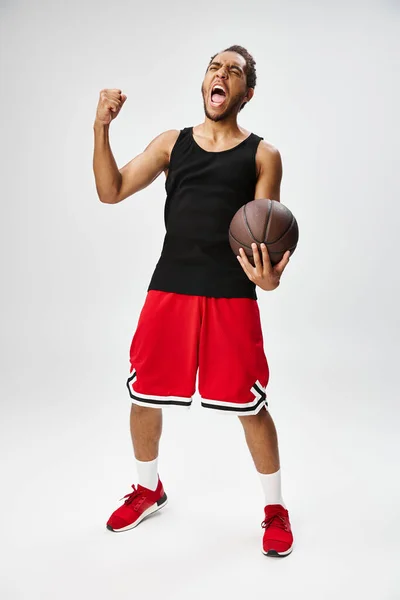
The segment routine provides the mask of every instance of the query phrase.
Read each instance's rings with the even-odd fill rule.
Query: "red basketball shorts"
[[[203,407],[240,415],[255,415],[267,404],[265,390],[269,377],[269,370],[263,347],[263,341],[258,304],[256,300],[245,298],[217,298],[197,296],[150,290],[147,295],[130,348],[130,370],[127,385],[133,404],[158,408],[174,405],[189,407],[196,389],[196,379],[198,371],[198,389]]]

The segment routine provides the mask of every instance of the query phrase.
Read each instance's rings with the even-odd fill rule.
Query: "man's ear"
[[[246,102],[249,102],[252,98],[254,95],[254,88],[248,88],[247,94],[246,97]]]

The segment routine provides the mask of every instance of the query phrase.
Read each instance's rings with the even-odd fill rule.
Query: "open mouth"
[[[221,85],[215,84],[217,85],[214,85],[211,91],[211,96],[210,100],[212,106],[217,107],[221,106],[225,101],[227,96],[225,91]]]

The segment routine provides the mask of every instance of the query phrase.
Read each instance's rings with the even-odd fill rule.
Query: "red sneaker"
[[[263,554],[270,556],[286,556],[292,552],[293,542],[293,537],[290,524],[288,511],[280,504],[270,505],[265,506],[265,519],[261,525],[265,530],[263,537]]]
[[[162,508],[167,502],[167,498],[161,482],[159,479],[155,492],[140,485],[136,487],[132,485],[133,491],[122,498],[126,501],[112,514],[107,523],[107,529],[116,532],[120,532],[128,530],[137,526],[143,519]]]

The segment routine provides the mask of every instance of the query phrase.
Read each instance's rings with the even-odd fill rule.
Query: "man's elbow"
[[[121,194],[123,186],[122,177],[121,173],[119,171],[119,176],[117,181],[114,180],[110,186],[110,183],[106,186],[107,190],[101,190],[99,186],[96,185],[96,189],[100,202],[107,204],[115,204],[123,200],[125,196],[122,196]]]
[[[97,192],[100,202],[107,204],[116,204],[123,200],[126,196],[125,196],[121,194],[121,189],[117,189],[107,193],[100,193],[98,189]]]
[[[117,196],[103,196],[99,195],[99,199],[101,203],[110,204],[115,204],[119,202],[120,201]]]

